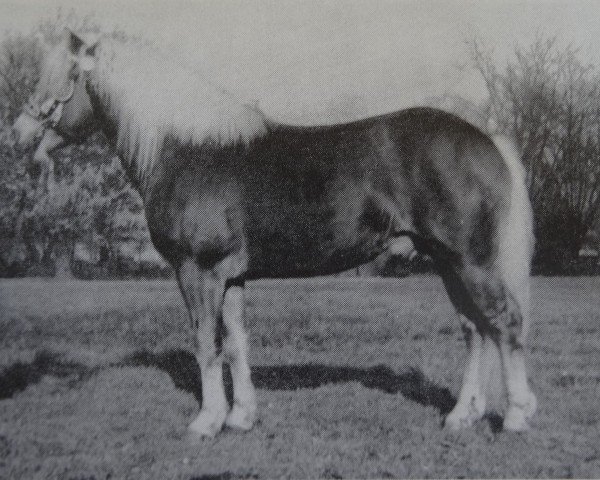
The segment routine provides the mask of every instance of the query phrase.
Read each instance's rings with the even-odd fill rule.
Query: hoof
[[[477,419],[467,415],[455,415],[449,414],[445,419],[443,423],[444,428],[451,431],[457,431],[465,429],[471,427],[476,420]]]
[[[210,439],[215,437],[217,433],[219,433],[223,427],[226,415],[226,412],[217,412],[202,410],[201,411],[197,418],[189,425],[187,439],[194,444],[203,439]]]
[[[456,431],[471,427],[474,423],[482,418],[485,412],[484,403],[474,398],[472,398],[470,403],[466,405],[464,404],[457,404],[453,410],[448,414],[444,421],[444,428],[452,431]]]
[[[523,432],[530,429],[529,421],[537,409],[537,401],[534,394],[530,392],[528,401],[523,404],[515,404],[517,403],[510,404],[503,422],[503,426],[504,430],[516,432]]]
[[[513,410],[509,410],[503,422],[503,430],[507,431],[516,432],[527,432],[530,428],[529,424],[522,414],[518,412],[515,413]]]
[[[256,407],[245,407],[235,403],[231,411],[227,416],[225,422],[227,426],[233,429],[244,431],[249,431],[253,426],[256,420]]]

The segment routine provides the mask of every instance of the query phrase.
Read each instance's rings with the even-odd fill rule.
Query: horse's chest
[[[188,179],[180,178],[173,182],[165,182],[157,189],[146,203],[146,213],[150,232],[154,243],[160,253],[172,261],[176,261],[182,256],[194,256],[202,263],[208,266],[234,252],[240,251],[244,244],[244,214],[238,186],[233,182],[206,182],[191,175]]]

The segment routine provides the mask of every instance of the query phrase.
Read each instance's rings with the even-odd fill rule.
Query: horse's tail
[[[517,150],[512,140],[504,136],[495,136],[493,141],[503,158],[507,166],[511,177],[510,206],[507,215],[500,221],[499,236],[499,249],[496,266],[505,285],[519,305],[523,320],[523,339],[526,336],[529,324],[530,304],[530,270],[533,245],[532,212],[531,205],[525,183],[525,171]],[[486,337],[484,346],[485,352],[481,360],[485,363],[483,367],[487,372],[488,383],[485,387],[487,398],[499,409],[505,392],[502,376],[500,353],[493,343],[492,339]]]
[[[525,337],[527,333],[530,310],[530,276],[531,260],[534,242],[533,235],[533,220],[532,209],[525,183],[525,171],[518,152],[513,141],[505,136],[496,136],[492,139],[500,152],[509,170],[512,184],[510,196],[510,206],[508,214],[500,223],[500,239],[497,265],[503,281],[519,305],[523,319],[523,333]]]

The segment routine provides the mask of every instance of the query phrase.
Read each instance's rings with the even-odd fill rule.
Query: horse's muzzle
[[[16,120],[13,125],[12,132],[12,136],[14,139],[16,146],[23,147],[30,146],[34,141],[34,140],[42,135],[44,131],[44,123],[26,114],[22,113]]]

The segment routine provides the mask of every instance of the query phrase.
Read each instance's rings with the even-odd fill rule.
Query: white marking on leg
[[[508,342],[503,342],[500,347],[502,352],[508,397],[508,408],[504,420],[504,429],[512,431],[523,431],[529,428],[529,420],[533,415],[537,408],[537,400],[535,396],[528,386],[526,373],[524,352],[522,347],[514,347]]]
[[[221,357],[216,357],[208,361],[200,356],[199,360],[201,372],[202,388],[202,407],[200,412],[196,419],[189,425],[189,429],[192,440],[203,438],[212,438],[222,429],[227,413],[227,404],[223,384],[222,361]]]
[[[498,345],[490,335],[484,335],[483,340],[482,362],[480,373],[482,390],[486,399],[487,410],[494,409],[499,412],[504,408],[505,395],[504,381],[502,369],[501,355]]]
[[[248,431],[255,423],[257,407],[255,390],[251,380],[251,373],[248,361],[248,355],[247,338],[243,323],[244,307],[244,288],[235,286],[229,288],[225,295],[223,310],[223,317],[227,332],[224,350],[230,362],[234,393],[234,405],[226,420],[226,424],[230,427]]]
[[[456,406],[448,415],[445,420],[445,426],[451,429],[456,430],[470,426],[475,421],[481,418],[485,411],[485,397],[482,389],[481,380],[481,360],[483,339],[473,323],[465,319],[464,327],[469,355],[466,368],[463,379],[463,383]]]
[[[193,325],[197,326],[197,359],[201,370],[202,392],[202,407],[198,416],[189,426],[190,435],[192,440],[207,437],[211,438],[219,432],[223,426],[228,409],[224,391],[222,369],[222,357],[217,355],[215,342],[217,317],[221,314],[223,285],[209,273],[201,271],[193,259],[188,259],[180,266],[177,273],[180,285],[190,316]]]

